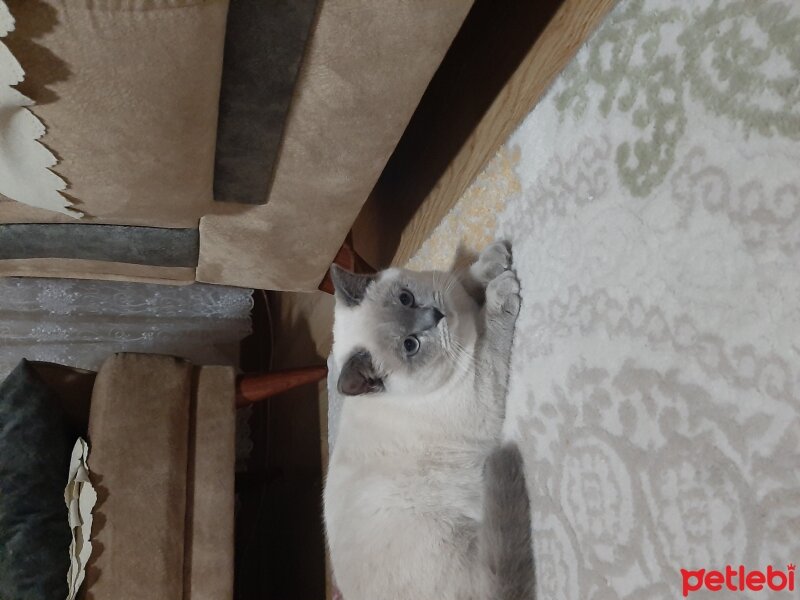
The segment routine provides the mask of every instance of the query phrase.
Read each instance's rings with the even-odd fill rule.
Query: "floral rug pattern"
[[[411,262],[414,268],[445,267],[460,244],[477,252],[494,237],[510,239],[524,299],[516,333],[505,435],[518,440],[524,452],[531,500],[539,599],[683,598],[680,569],[785,568],[800,560],[800,80],[800,3],[790,0],[622,0]],[[769,590],[751,597],[785,597]]]

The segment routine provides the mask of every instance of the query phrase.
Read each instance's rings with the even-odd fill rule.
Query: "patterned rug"
[[[787,564],[800,562],[800,2],[795,0],[623,0],[410,263],[413,268],[447,267],[460,243],[477,251],[496,236],[511,240],[524,301],[516,333],[506,432],[524,448],[531,499],[539,599],[662,599],[715,589],[716,580],[680,570],[715,570],[740,569],[765,571],[768,565],[788,575]],[[773,595],[768,584],[758,598]]]

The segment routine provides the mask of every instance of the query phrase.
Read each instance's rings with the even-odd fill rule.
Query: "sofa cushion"
[[[208,214],[201,219],[197,281],[271,289],[308,291],[316,289],[398,142],[424,92],[472,4],[472,0],[442,0],[435,2],[376,2],[372,0],[326,0],[321,3],[300,72],[299,81],[285,127],[283,141],[267,203],[236,214]]]
[[[37,376],[27,361],[23,360],[0,386],[0,507],[0,598],[7,600],[35,600],[63,598],[67,593],[66,579],[69,563],[70,530],[64,496],[69,467],[70,451],[75,438],[69,434],[55,394]]]
[[[188,505],[184,579],[184,600],[231,600],[233,591],[234,557],[234,488],[235,466],[235,374],[233,368],[220,366],[195,367],[195,391],[192,404],[192,432],[190,446]]]
[[[235,374],[231,367],[195,367],[185,361],[166,356],[137,354],[115,354],[104,363],[95,380],[89,423],[91,477],[99,496],[91,539],[99,550],[92,556],[85,581],[88,600],[116,600],[120,598],[182,598],[186,600],[229,600],[233,594],[234,468],[235,464]]]
[[[228,0],[5,0],[16,21],[16,30],[3,39],[27,74],[19,90],[36,103],[31,109],[48,128],[42,142],[59,156],[54,171],[68,182],[67,194],[94,223],[164,227],[196,227],[200,217],[213,209],[213,170],[219,94]],[[12,202],[1,202],[0,222],[46,223],[72,221],[70,217]]]
[[[117,354],[107,359],[98,373],[93,391],[89,425],[90,451],[89,462],[92,482],[98,494],[92,537],[96,549],[89,562],[86,579],[88,597],[95,600],[107,600],[129,598],[182,598],[183,582],[190,402],[192,386],[192,368],[189,363],[171,357],[139,354]]]

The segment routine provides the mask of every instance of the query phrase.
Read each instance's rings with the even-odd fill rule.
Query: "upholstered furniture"
[[[114,355],[103,365],[95,381],[89,420],[90,470],[98,495],[92,538],[95,549],[87,572],[86,597],[91,599],[158,598],[224,599],[232,597],[233,575],[234,387],[234,370],[224,367],[196,367],[175,358],[147,355]]]
[[[165,356],[120,353],[109,358],[97,374],[50,364],[22,362],[0,388],[0,429],[7,456],[3,463],[0,549],[0,584],[4,598],[65,598],[70,531],[64,497],[71,447],[78,436],[88,437],[91,446],[89,464],[98,502],[93,510],[92,551],[82,598],[123,600],[145,598],[222,600],[233,596],[234,409],[235,377],[231,367],[195,367],[188,362]]]
[[[3,41],[25,74],[17,89],[34,102],[30,109],[47,130],[41,141],[58,162],[52,169],[66,184],[63,197],[85,216],[79,219],[26,204],[20,198],[0,197],[0,275],[53,276],[183,283],[201,281],[267,289],[312,290],[317,287],[392,152],[473,0],[378,2],[374,0],[307,0],[292,2],[241,0],[230,6],[228,0],[4,0],[16,25]]]
[[[233,596],[235,405],[259,401],[291,388],[325,378],[325,366],[237,378],[231,367],[199,366],[165,355],[117,354],[108,358],[97,373],[44,363],[23,363],[6,384],[11,394],[24,374],[34,387],[26,392],[31,409],[47,393],[53,398],[46,415],[54,415],[73,439],[80,434],[88,439],[90,477],[98,495],[92,530],[93,549],[81,597],[93,600],[137,600],[143,598],[224,600]],[[63,529],[52,519],[26,520],[30,542],[52,536],[53,530],[69,537],[62,495],[71,444],[64,443],[47,448],[49,455],[26,450],[24,456],[51,456],[36,468],[64,471],[55,492],[38,500],[39,513],[63,514]],[[31,435],[4,417],[19,433],[16,451],[21,452]],[[63,543],[63,577],[50,577],[51,583],[66,582],[67,550]]]

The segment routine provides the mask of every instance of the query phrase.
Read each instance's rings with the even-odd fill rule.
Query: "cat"
[[[332,272],[335,292],[333,359],[341,367],[337,389],[345,397],[324,490],[324,518],[334,577],[345,600],[532,600],[534,579],[528,499],[521,455],[513,443],[499,446],[514,326],[520,305],[519,284],[511,269],[511,252],[504,243],[494,243],[463,274],[439,272],[420,273],[394,268],[372,275],[357,275],[334,266]]]

